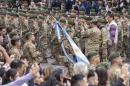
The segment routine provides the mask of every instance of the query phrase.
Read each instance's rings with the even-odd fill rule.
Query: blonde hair
[[[86,75],[88,74],[88,68],[87,64],[86,64],[82,62],[77,62],[79,63],[74,64],[73,71],[73,75],[81,74]]]

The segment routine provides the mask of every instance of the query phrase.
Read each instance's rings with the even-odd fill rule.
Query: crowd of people
[[[130,58],[130,37],[129,39],[130,33],[129,31],[130,27],[129,5],[129,0],[112,0],[112,2],[108,2],[107,0],[92,0],[94,1],[86,0],[67,0],[63,1],[59,0],[44,0],[41,2],[36,3],[32,1],[30,4],[25,3],[19,3],[19,0],[16,0],[15,6],[10,5],[10,3],[1,2],[0,5],[0,86],[129,86],[130,78],[129,74],[130,70],[129,64]],[[63,29],[64,28],[69,35],[81,50],[88,60],[90,64],[89,65],[76,56],[72,46],[62,32],[62,35],[60,41],[57,36],[56,28],[54,28],[54,24],[58,21]],[[70,58],[68,59],[61,46],[62,43],[64,43],[66,52]],[[54,59],[54,62],[50,62],[49,58],[50,59]],[[74,61],[74,64],[71,63],[70,59]],[[48,7],[47,3],[52,4]],[[43,64],[47,64],[46,66]]]

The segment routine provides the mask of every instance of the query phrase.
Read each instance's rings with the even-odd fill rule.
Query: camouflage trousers
[[[107,43],[105,46],[104,44],[101,48],[100,46],[99,52],[100,58],[101,56],[101,61],[105,61],[108,60],[108,54],[107,47]]]

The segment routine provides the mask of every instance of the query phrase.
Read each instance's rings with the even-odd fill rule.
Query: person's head
[[[76,75],[74,75],[71,80],[71,86],[87,86],[87,79],[84,75],[80,74]]]
[[[91,25],[92,29],[93,27],[97,27],[97,21],[96,20],[92,20],[91,23],[90,27]]]
[[[48,66],[48,67],[44,69],[43,73],[44,75],[44,79],[47,80],[49,79],[50,75],[52,75],[53,71],[53,67],[52,66]]]
[[[85,63],[81,62],[76,62],[78,63],[74,64],[73,71],[74,75],[80,74],[87,75],[88,73],[88,67]]]
[[[15,80],[16,80],[17,76],[17,72],[16,69],[9,69],[5,74],[3,78],[2,84],[6,84]]]
[[[99,54],[95,52],[90,52],[92,53],[89,53],[87,57],[90,62],[90,64],[95,65],[99,64],[100,62],[100,58]]]
[[[10,27],[9,27],[8,26],[6,30],[9,35],[12,31],[14,29]]]
[[[88,84],[91,86],[97,86],[98,84],[98,78],[97,73],[93,70],[89,70],[88,77],[87,75]]]
[[[3,31],[3,35],[6,35],[7,33],[7,32],[6,28],[3,28],[2,31]]]
[[[27,68],[29,65],[29,61],[27,60],[27,56],[23,55],[20,57],[20,59],[25,65]]]
[[[21,43],[20,38],[16,37],[14,37],[11,39],[11,43],[13,47],[14,46],[18,48],[22,47],[21,46]]]
[[[9,35],[10,39],[12,39],[14,37],[18,37],[18,36],[17,32],[10,32]]]
[[[3,30],[5,27],[1,25],[0,26],[0,36],[3,36]]]
[[[105,17],[105,18],[109,23],[114,19],[114,15],[110,12],[108,12]]]
[[[14,60],[13,60],[10,65],[10,67],[16,69],[18,74],[20,75],[18,76],[22,76],[26,70],[26,67],[24,63],[20,60],[16,60],[18,59]]]
[[[116,52],[112,52],[114,53],[111,53],[109,57],[109,61],[110,61],[112,65],[116,65],[121,66],[123,61],[123,60],[120,55],[120,54]]]
[[[26,36],[25,35],[26,39],[26,40],[35,41],[35,37],[33,33],[29,32],[25,34]]]
[[[59,69],[56,69],[53,73],[54,78],[55,77],[58,82],[64,82],[66,75],[63,69],[57,68]]]
[[[120,18],[120,15],[119,14],[115,14],[114,17],[114,18],[117,22]]]
[[[106,86],[107,85],[108,77],[108,70],[106,68],[102,67],[98,67],[96,70],[96,72],[98,76],[98,82],[99,80],[98,86]]]

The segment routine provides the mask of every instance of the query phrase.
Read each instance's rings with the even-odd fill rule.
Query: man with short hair
[[[106,15],[106,19],[108,22],[107,28],[108,32],[108,39],[109,37],[108,42],[108,53],[110,56],[111,52],[116,51],[116,49],[118,41],[118,28],[117,24],[114,20],[114,15],[112,13],[109,13]]]
[[[87,86],[87,80],[85,76],[81,74],[77,75],[74,75],[71,80],[71,86]]]
[[[36,61],[37,59],[38,61],[38,57],[40,54],[40,52],[36,50],[36,47],[33,42],[35,41],[35,35],[34,37],[33,33],[29,32],[27,34],[26,32],[25,39],[26,37],[26,41],[23,47],[23,52],[26,57],[27,55],[27,59],[30,60],[28,61],[32,63]]]
[[[110,81],[110,85],[113,86],[114,86],[116,79],[117,81],[121,73],[122,60],[123,61],[119,53],[114,52],[110,54],[112,55],[109,56],[109,61],[111,62],[110,75],[109,77]]]
[[[23,53],[23,51],[21,49],[21,43],[20,38],[16,37],[14,37],[11,39],[11,43],[12,47],[9,52],[11,54],[9,55],[14,55],[14,58],[19,59],[20,59]]]
[[[96,20],[92,20],[91,22],[91,26],[90,24],[91,28],[89,30],[88,28],[84,34],[85,39],[86,37],[85,42],[85,55],[89,55],[87,54],[91,52],[95,52],[99,53],[100,42],[102,41],[100,41],[101,37],[101,32],[97,26],[97,21]]]
[[[92,53],[89,53],[87,57],[90,63],[90,69],[91,69],[95,70],[97,65],[100,63],[100,58],[99,54],[95,52],[90,52]]]

